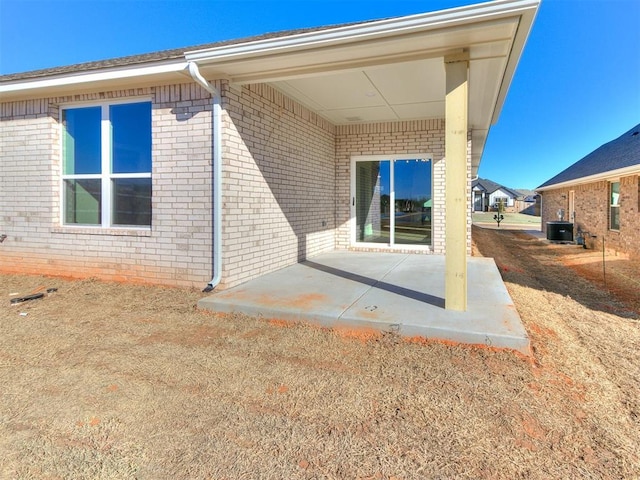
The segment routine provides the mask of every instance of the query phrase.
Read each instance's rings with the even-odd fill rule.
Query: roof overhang
[[[611,181],[623,177],[633,175],[640,175],[640,165],[634,165],[627,167],[608,171],[563,182],[542,186],[535,189],[535,192],[540,192],[562,188],[573,187],[580,185],[601,181]]]
[[[490,127],[498,118],[539,5],[539,0],[503,0],[440,11],[346,26],[282,37],[185,52],[186,60],[197,62],[204,75],[210,78],[224,77],[233,84],[268,83],[338,125],[437,118],[445,117],[445,56],[465,51],[469,56],[469,128],[472,133],[472,174],[476,174]]]
[[[389,19],[240,42],[185,52],[183,58],[127,65],[109,66],[90,71],[77,70],[68,73],[0,83],[0,98],[5,101],[154,85],[192,81],[186,73],[187,62],[196,62],[207,79],[224,78],[233,84],[268,83],[326,118],[336,125],[436,118],[444,118],[445,80],[444,56],[464,52],[469,55],[469,128],[472,133],[472,174],[476,174],[490,126],[497,121],[520,57],[534,20],[540,0],[499,0],[459,8]]]

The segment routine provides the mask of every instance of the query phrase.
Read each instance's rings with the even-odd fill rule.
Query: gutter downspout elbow
[[[221,96],[219,91],[202,76],[196,63],[189,60],[187,64],[188,71],[193,80],[212,95],[212,142],[213,146],[212,153],[212,199],[213,203],[212,216],[213,231],[212,246],[212,263],[213,277],[202,292],[210,292],[220,283],[222,275],[222,161],[222,157],[221,140],[222,136],[221,115]]]

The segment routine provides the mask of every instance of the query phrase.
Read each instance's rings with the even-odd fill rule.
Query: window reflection
[[[395,232],[394,239],[396,244],[424,244],[429,245],[431,241],[431,213],[432,209],[431,188],[431,163],[427,160],[395,160],[394,165],[395,203]]]

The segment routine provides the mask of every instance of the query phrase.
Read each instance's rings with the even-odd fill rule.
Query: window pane
[[[366,161],[356,162],[356,214],[357,242],[390,243],[390,215],[391,211],[390,198],[390,161]]]
[[[610,185],[610,229],[615,230],[619,230],[620,226],[620,186],[620,182],[612,182]]]
[[[151,172],[151,105],[148,101],[143,103],[110,105],[110,114],[112,138],[112,173],[144,173]]]
[[[394,160],[395,200],[395,244],[414,244],[431,245],[431,223],[432,203],[431,180],[431,161],[422,159],[408,160]]]
[[[619,230],[620,228],[620,207],[611,207],[610,212],[611,221],[610,225],[610,229],[615,230]]]
[[[88,107],[62,110],[62,119],[64,132],[63,145],[63,171],[65,175],[82,174],[99,174],[101,170],[101,107]]]
[[[611,183],[611,199],[610,201],[612,206],[617,205],[619,205],[619,201],[620,183],[618,182],[615,182]]]
[[[147,226],[151,226],[151,178],[146,178],[124,179],[113,179],[113,218],[112,223],[115,225],[126,225]]]
[[[99,225],[101,222],[101,179],[72,180],[64,180],[64,224],[73,224]]]

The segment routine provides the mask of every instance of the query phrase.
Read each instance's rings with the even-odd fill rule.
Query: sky
[[[510,188],[533,189],[605,143],[618,137],[640,122],[640,0],[543,0],[516,72],[498,122],[491,128],[478,175]],[[126,0],[0,0],[0,75],[234,39],[270,32],[400,16],[484,2],[477,0]]]

